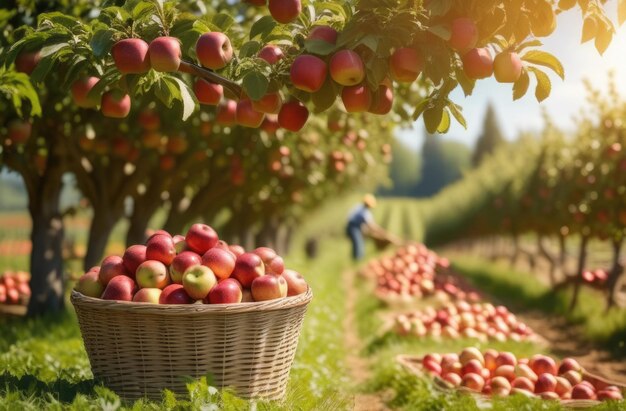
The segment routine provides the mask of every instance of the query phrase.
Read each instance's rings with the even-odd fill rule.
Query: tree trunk
[[[510,257],[510,265],[512,268],[515,267],[516,263],[517,263],[520,251],[519,246],[519,242],[518,238],[516,234],[513,234],[512,239],[512,243],[513,249],[512,253]]]
[[[572,299],[570,304],[569,311],[572,312],[576,306],[577,306],[581,287],[583,281],[582,274],[585,268],[587,255],[587,246],[589,238],[588,236],[582,236],[580,246],[578,258],[577,272],[574,281],[574,287]]]
[[[134,209],[132,214],[129,219],[129,225],[125,241],[127,247],[137,244],[143,244],[146,240],[146,232],[151,218],[154,212],[141,210]],[[138,206],[136,202],[135,207]]]
[[[92,267],[99,264],[105,252],[112,230],[121,217],[121,215],[115,215],[118,213],[113,213],[107,209],[98,207],[94,209],[94,213],[90,227],[89,235],[86,254],[84,260],[84,270],[87,271]]]
[[[550,254],[545,245],[543,241],[543,236],[538,234],[537,239],[537,247],[540,254],[548,261],[549,265],[549,275],[550,285],[553,286],[556,284],[556,263],[554,257]]]
[[[566,266],[567,260],[566,238],[564,235],[560,234],[559,235],[559,264],[562,272],[565,276],[567,272]]]
[[[607,304],[606,309],[607,311],[615,305],[615,297],[616,287],[618,283],[618,280],[623,273],[624,267],[622,266],[620,261],[621,257],[621,250],[623,243],[623,239],[621,239],[612,241],[613,251],[613,255],[612,266],[608,276],[606,285],[608,294],[607,297]]]

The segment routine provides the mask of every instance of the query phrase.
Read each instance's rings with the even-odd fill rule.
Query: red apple
[[[281,276],[286,280],[288,288],[287,296],[293,296],[305,293],[308,289],[308,285],[305,280],[300,273],[292,270],[284,270]]]
[[[578,362],[578,361],[572,358],[565,358],[561,363],[558,369],[558,373],[559,375],[563,374],[568,371],[573,370],[578,372],[582,372],[582,368]]]
[[[311,30],[307,39],[310,40],[321,40],[334,45],[336,43],[338,36],[338,32],[333,28],[329,26],[315,26]]]
[[[326,63],[321,59],[312,55],[300,55],[293,61],[290,72],[291,81],[294,87],[301,90],[309,92],[315,92],[321,89],[326,79],[328,69]]]
[[[9,122],[7,127],[8,133],[8,139],[15,144],[22,144],[26,142],[30,137],[32,133],[32,123],[18,119],[14,119]]]
[[[128,94],[121,95],[118,91],[109,91],[102,94],[101,107],[101,112],[105,117],[116,118],[126,118],[130,112],[131,106],[131,100]]]
[[[394,96],[391,88],[385,85],[379,85],[378,92],[374,94],[373,99],[368,111],[373,114],[384,115],[389,113],[392,109]]]
[[[196,265],[187,269],[183,275],[183,286],[188,295],[195,300],[201,300],[207,297],[212,288],[216,286],[217,282],[217,279],[213,272],[210,268],[203,265]]]
[[[557,383],[555,388],[554,391],[561,397],[571,392],[572,386],[572,385],[566,378],[558,376],[556,379]]]
[[[537,380],[535,384],[535,393],[551,392],[555,391],[557,386],[557,382],[556,377],[552,374],[548,373],[544,373],[539,375]]]
[[[138,267],[136,274],[136,279],[137,283],[140,288],[157,288],[162,289],[170,283],[167,267],[162,262],[155,260],[147,260]]]
[[[194,302],[192,298],[188,295],[181,284],[171,284],[164,288],[159,298],[159,304],[190,304]]]
[[[41,59],[41,55],[40,51],[29,52],[21,52],[17,57],[15,61],[15,68],[17,72],[21,72],[30,75],[34,70],[38,64]]]
[[[259,100],[255,101],[252,101],[253,109],[258,112],[270,114],[276,114],[279,112],[282,105],[282,99],[279,92],[269,93],[264,96]]]
[[[207,225],[198,223],[191,226],[185,236],[188,247],[193,251],[200,255],[204,255],[207,251],[217,245],[219,239],[217,234],[213,228]]]
[[[487,349],[483,354],[484,359],[485,363],[485,367],[491,371],[494,371],[498,366],[496,360],[499,355],[498,351],[493,349]]]
[[[194,92],[198,101],[202,104],[215,106],[219,104],[222,99],[223,95],[223,86],[218,84],[208,82],[207,80],[200,78],[195,81],[194,86]]]
[[[535,388],[535,384],[529,379],[526,377],[516,377],[512,382],[512,387],[515,388],[522,389],[530,392],[534,392]],[[505,366],[508,367],[510,366]]]
[[[119,275],[111,279],[106,286],[101,298],[105,300],[132,301],[135,292],[137,287],[134,280],[129,277],[123,275]]]
[[[102,295],[104,288],[103,284],[99,280],[99,276],[98,272],[94,271],[90,271],[82,275],[79,279],[76,285],[76,290],[84,295],[91,297],[98,298]]]
[[[135,278],[135,274],[137,269],[140,264],[146,261],[146,246],[142,245],[131,245],[125,252],[122,258],[124,266],[131,278]]]
[[[364,112],[368,110],[372,103],[372,98],[370,90],[368,89],[366,85],[358,85],[354,86],[348,86],[343,88],[341,96],[346,111],[350,113],[360,112]]]
[[[398,82],[411,83],[416,80],[423,69],[424,63],[423,59],[414,48],[398,48],[391,56],[389,62],[389,68],[392,78]]]
[[[484,365],[480,363],[480,361],[476,359],[472,359],[467,362],[463,365],[461,370],[461,374],[464,375],[469,373],[482,374],[483,366]]]
[[[510,365],[514,366],[517,364],[517,360],[514,354],[510,352],[502,352],[497,356],[496,361],[496,366],[498,367],[504,365]]]
[[[463,376],[462,380],[461,385],[462,386],[474,391],[480,392],[483,390],[485,383],[484,379],[481,375],[470,373]]]
[[[126,74],[139,74],[146,73],[150,68],[150,60],[148,52],[149,46],[144,40],[136,38],[132,38],[121,40],[114,44],[111,50],[111,53],[116,66],[121,73]]]
[[[574,370],[568,370],[560,376],[568,380],[572,386],[576,385],[582,382],[583,378],[581,372]]]
[[[132,301],[135,302],[150,303],[155,304],[159,304],[159,301],[162,290],[158,288],[143,288],[139,290],[134,296]]]
[[[263,261],[265,265],[266,273],[280,275],[284,270],[284,263],[282,257],[278,256],[276,252],[272,249],[267,247],[259,247],[252,252],[258,255]]]
[[[501,376],[497,376],[493,378],[492,378],[490,382],[490,384],[493,390],[497,390],[499,391],[506,390],[508,395],[508,391],[512,388],[511,383],[507,378]]]
[[[260,127],[265,117],[263,113],[256,111],[253,107],[252,101],[248,99],[242,99],[237,103],[236,120],[238,124],[245,127],[256,128]]]
[[[475,359],[479,361],[481,365],[484,365],[484,358],[482,353],[475,347],[468,347],[463,349],[459,356],[459,360],[463,366],[470,360]]]
[[[101,267],[99,273],[99,280],[105,287],[111,280],[111,279],[117,276],[128,276],[130,279],[130,276],[123,263],[122,257],[113,255],[105,258],[102,262]]]
[[[229,245],[229,250],[237,257],[245,253],[245,251],[243,247],[239,245]]]
[[[514,83],[520,78],[522,71],[522,62],[518,54],[514,52],[504,51],[497,55],[494,60],[494,71],[496,80],[501,83]]]
[[[532,370],[538,375],[545,373],[548,373],[553,375],[557,375],[557,366],[554,360],[550,357],[543,355],[538,354],[532,357],[529,363]]]
[[[287,295],[288,286],[286,281],[281,275],[276,275],[268,274],[254,279],[251,285],[251,291],[255,301],[266,301],[286,297]]]
[[[515,375],[519,377],[525,377],[532,381],[535,384],[538,378],[535,372],[526,364],[518,363],[515,367]]]
[[[353,86],[361,83],[365,77],[365,68],[363,62],[358,54],[351,50],[340,50],[333,55],[330,61],[330,68],[329,68],[332,79],[339,84],[345,86]]]
[[[307,108],[300,102],[296,100],[291,100],[293,101],[286,102],[281,108],[278,115],[278,123],[283,128],[295,132],[300,131],[304,126],[308,120],[309,112]]]
[[[181,59],[181,51],[180,42],[177,38],[166,36],[155,38],[149,45],[149,56],[151,67],[155,70],[161,72],[177,72],[180,65]]]
[[[216,115],[216,123],[223,126],[232,126],[236,124],[237,116],[236,117],[237,109],[237,103],[233,100],[226,100],[217,106]]]
[[[144,130],[151,131],[155,131],[160,128],[161,122],[160,115],[156,112],[150,109],[146,109],[141,111],[138,117],[138,121],[141,126]]]
[[[602,390],[597,393],[597,399],[601,401],[605,401],[610,400],[619,401],[623,400],[623,396],[621,392],[620,391],[610,390]]]
[[[183,251],[174,258],[169,268],[170,277],[173,283],[182,284],[183,275],[187,269],[193,266],[201,264],[202,261],[199,255],[191,251]]]
[[[172,238],[168,235],[158,234],[149,239],[146,245],[146,259],[159,261],[168,266],[172,263],[176,255],[176,250]]]
[[[572,388],[571,397],[572,399],[581,400],[586,400],[584,399],[591,400],[596,399],[596,394],[593,389],[587,385],[583,384],[577,384]]]
[[[245,253],[239,256],[238,255],[232,275],[245,289],[251,287],[252,283],[255,279],[264,275],[265,273],[265,267],[263,261],[258,255],[251,253]]]
[[[423,367],[430,373],[436,375],[440,375],[442,371],[442,368],[440,364],[434,361],[430,360],[423,360],[422,363]]]
[[[475,23],[471,19],[464,17],[454,19],[451,26],[451,36],[449,40],[450,46],[461,54],[463,54],[469,50],[474,48],[479,39],[478,30]]]
[[[278,46],[274,45],[266,45],[258,52],[258,57],[266,61],[271,65],[275,64],[284,57],[284,53]]]
[[[242,302],[242,287],[239,282],[232,278],[228,278],[219,282],[209,293],[205,303],[214,304],[230,304]]]
[[[275,20],[280,23],[285,24],[289,23],[293,21],[298,17],[302,10],[301,0],[269,0],[268,5],[270,13]]]
[[[492,76],[494,68],[494,64],[492,56],[488,49],[484,48],[474,48],[466,53],[462,58],[463,66],[464,71],[468,78],[473,79],[483,79]]]
[[[515,367],[511,365],[505,364],[507,365],[502,365],[496,368],[492,373],[496,376],[502,376],[506,378],[510,381],[514,380],[516,376],[515,375]]]
[[[197,57],[201,65],[214,70],[218,70],[226,66],[231,60],[233,56],[233,49],[229,38],[224,34],[220,32],[208,32],[199,37],[196,43],[196,51]]]
[[[97,106],[99,102],[96,98],[89,98],[88,94],[99,81],[100,79],[96,77],[91,76],[89,77],[84,77],[77,80],[72,84],[71,89],[71,93],[74,101],[77,106],[84,108],[92,108]]]
[[[236,260],[236,256],[231,252],[226,249],[220,248],[217,246],[210,249],[202,256],[202,265],[209,267],[214,272],[215,276],[221,280],[229,277],[232,273],[234,269]]]
[[[443,380],[448,382],[454,386],[458,386],[460,385],[462,381],[462,377],[459,375],[455,373],[448,373],[443,375]]]

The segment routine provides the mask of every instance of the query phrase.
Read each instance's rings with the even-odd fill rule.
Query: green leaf
[[[520,78],[514,83],[513,90],[513,100],[518,100],[526,94],[529,87],[530,79],[527,70],[523,69]]]
[[[595,37],[597,33],[597,22],[593,16],[589,16],[584,19],[582,32],[581,43],[585,43]]]
[[[113,35],[114,37],[114,30],[98,30],[94,35],[91,40],[90,45],[92,49],[95,56],[100,58],[108,54],[114,42]]]
[[[254,23],[250,29],[250,34],[249,38],[252,39],[260,35],[262,38],[268,35],[277,25],[276,21],[269,15],[262,17]]]
[[[329,75],[321,89],[311,95],[311,101],[313,102],[315,110],[314,111],[315,113],[319,113],[323,112],[332,107],[336,100],[337,95],[337,91],[335,87],[334,83]]]
[[[430,107],[425,110],[423,115],[426,128],[428,132],[432,134],[436,132],[439,128],[442,123],[443,119],[443,115],[444,109],[443,105],[439,102],[432,107]]]
[[[461,106],[460,106],[456,104],[451,101],[449,101],[447,106],[450,111],[458,123],[466,129],[467,129],[467,125],[466,120],[463,115]]]
[[[612,30],[605,27],[598,27],[598,31],[595,40],[595,46],[598,52],[602,55],[606,50],[610,44],[613,38],[613,34]]]
[[[563,66],[557,58],[551,54],[547,52],[538,50],[531,50],[522,56],[522,60],[526,61],[530,63],[543,66],[551,69],[552,70],[564,80],[565,75]]]
[[[173,79],[177,84],[179,88],[180,92],[180,98],[182,103],[183,109],[182,121],[186,121],[193,113],[196,107],[197,102],[193,94],[186,83],[182,80],[174,76]]]
[[[212,18],[212,23],[216,26],[222,31],[224,32],[231,28],[232,26],[235,22],[234,18],[230,15],[226,13],[222,12],[221,12],[217,14]]]
[[[435,25],[437,26],[428,27],[428,29],[427,30],[437,36],[446,41],[450,40],[451,36],[451,32],[449,27],[441,25]]]
[[[417,103],[414,109],[412,116],[412,120],[415,121],[421,116],[428,107],[431,101],[427,98],[425,98],[418,103]]]
[[[310,53],[322,56],[328,55],[337,49],[336,45],[332,44],[320,39],[312,39],[310,40],[305,40],[305,49]]]
[[[442,118],[440,123],[438,127],[437,128],[437,132],[442,133],[447,133],[450,127],[451,123],[450,114],[448,110],[444,109],[442,113]]]
[[[535,93],[536,99],[540,102],[546,99],[550,95],[551,91],[551,82],[547,74],[542,71],[538,69],[533,67],[529,67],[529,70],[532,71],[536,78],[537,82]]]
[[[427,2],[427,7],[431,15],[436,16],[443,16],[449,12],[453,4],[453,0],[438,0],[434,1]]]
[[[244,89],[248,96],[253,100],[258,100],[262,98],[266,93],[269,85],[269,79],[265,75],[255,70],[247,73],[244,77],[242,83]]]
[[[260,42],[253,40],[252,40],[245,43],[240,47],[239,52],[239,58],[253,57],[254,56],[258,53],[262,46]]]

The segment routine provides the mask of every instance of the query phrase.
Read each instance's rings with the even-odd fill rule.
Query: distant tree
[[[474,168],[481,164],[484,158],[494,152],[497,146],[498,146],[504,142],[504,138],[498,123],[496,111],[495,110],[491,103],[490,103],[487,108],[483,122],[483,129],[482,133],[478,139],[473,153],[471,162]]]
[[[420,159],[418,153],[397,139],[394,139],[392,143],[392,161],[389,168],[389,177],[392,185],[383,187],[378,190],[378,194],[384,196],[408,196],[412,195],[415,188],[419,181],[420,165]]]
[[[468,166],[470,162],[470,152],[466,146],[457,142],[445,141],[439,136],[427,133],[425,137],[422,149],[421,172],[421,178],[412,194],[417,197],[429,197],[436,194],[448,185],[458,180],[463,176],[463,172]]]

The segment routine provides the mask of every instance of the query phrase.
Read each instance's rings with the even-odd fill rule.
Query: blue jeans
[[[352,258],[356,261],[362,259],[364,256],[365,247],[364,244],[364,240],[361,229],[359,226],[348,225],[346,229],[346,233],[351,241],[352,245]]]

